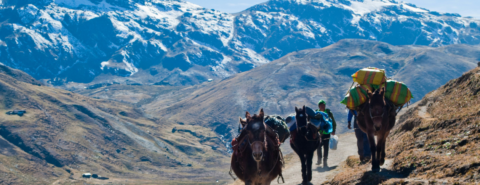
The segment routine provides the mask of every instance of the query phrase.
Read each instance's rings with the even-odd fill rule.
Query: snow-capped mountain
[[[377,40],[396,45],[421,45],[438,46],[461,43],[470,44],[480,44],[480,21],[455,14],[442,14],[417,7],[411,4],[389,0],[273,0],[257,5],[237,14],[229,14],[203,8],[194,4],[178,0],[3,0],[0,12],[0,62],[12,67],[25,71],[38,79],[50,79],[58,84],[65,81],[90,82],[95,79],[113,79],[111,75],[129,77],[143,83],[168,83],[174,85],[188,85],[200,83],[209,79],[221,79],[236,73],[249,70],[298,50],[324,47],[346,38],[355,38]]]
[[[237,32],[242,43],[252,46],[257,46],[253,49],[271,60],[278,58],[296,50],[324,47],[346,38],[353,38],[375,40],[381,41],[396,45],[421,45],[438,46],[463,43],[470,44],[480,44],[478,21],[470,18],[464,18],[456,14],[442,14],[414,6],[416,5],[389,0],[272,0],[266,3],[255,6],[237,16]]]

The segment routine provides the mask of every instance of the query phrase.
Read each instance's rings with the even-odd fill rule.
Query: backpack
[[[316,126],[319,130],[320,131],[322,131],[322,134],[329,134],[333,132],[333,124],[332,120],[328,115],[327,113],[320,111],[315,111],[315,116],[314,116],[310,118],[310,122]]]
[[[290,135],[290,133],[287,125],[285,121],[282,117],[275,115],[273,116],[267,116],[265,119],[265,124],[272,128],[277,134],[281,143],[283,143]]]

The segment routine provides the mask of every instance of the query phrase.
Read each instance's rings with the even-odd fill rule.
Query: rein
[[[308,139],[306,135],[304,136],[307,142],[314,142],[319,140],[320,139],[316,139],[312,140]],[[313,133],[316,134],[318,134],[318,132]],[[317,138],[320,138],[320,136],[317,136]]]

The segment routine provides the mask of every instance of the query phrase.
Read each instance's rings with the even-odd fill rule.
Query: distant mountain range
[[[37,79],[46,79],[54,85],[61,85],[67,82],[78,82],[82,83],[112,81],[123,82],[127,80],[142,84],[191,85],[197,84],[213,79],[223,79],[237,73],[247,71],[299,50],[325,47],[346,38],[355,38],[381,41],[394,45],[423,45],[436,47],[453,44],[467,44],[474,45],[480,43],[480,21],[455,14],[443,14],[417,7],[411,4],[389,0],[273,0],[257,5],[237,14],[229,14],[204,8],[187,2],[175,0],[3,0],[0,12],[0,62],[8,66],[25,71]]]
[[[417,46],[395,46],[380,42],[363,40],[347,39],[321,49],[311,49],[294,52],[275,61],[216,83],[204,84],[165,94],[157,97],[141,107],[148,113],[161,115],[173,122],[179,122],[203,126],[211,128],[221,135],[229,137],[234,136],[239,123],[238,118],[246,113],[245,111],[255,112],[263,107],[267,115],[277,114],[282,116],[286,116],[294,112],[294,107],[306,105],[316,109],[316,103],[321,99],[326,100],[328,106],[332,111],[338,124],[338,133],[346,132],[347,113],[344,105],[340,103],[352,83],[351,75],[361,68],[371,66],[385,69],[388,77],[405,83],[412,91],[414,98],[412,102],[418,101],[429,92],[438,88],[450,80],[458,77],[477,66],[477,60],[480,56],[480,46],[458,45],[452,45],[439,47]],[[97,90],[95,96],[101,96],[106,91]],[[118,96],[103,95],[107,97],[113,99],[122,97]]]

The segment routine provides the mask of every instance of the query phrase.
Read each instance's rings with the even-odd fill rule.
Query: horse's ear
[[[369,99],[372,99],[373,95],[373,93],[369,90],[367,90],[367,94]]]
[[[295,106],[295,111],[298,112],[298,108],[296,107]]]
[[[242,119],[243,118],[240,118],[240,122],[243,128],[244,126],[245,128],[246,122],[246,120]]]
[[[263,108],[262,108],[259,113],[259,118],[260,116],[263,120],[264,116],[264,113]]]
[[[306,112],[306,108],[304,104],[303,109],[303,111]]]
[[[251,118],[251,116],[249,112],[247,110],[246,114],[245,118],[246,116],[246,120],[247,119]]]

